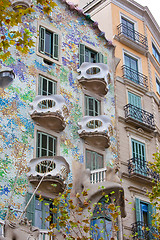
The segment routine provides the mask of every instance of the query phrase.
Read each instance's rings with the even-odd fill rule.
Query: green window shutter
[[[135,198],[135,202],[136,214],[136,220],[137,222],[141,221],[141,214],[140,203],[140,199],[139,198]]]
[[[43,95],[42,92],[43,81],[43,77],[40,75],[39,74],[39,78],[38,91],[38,95]]]
[[[45,28],[44,28],[41,26],[40,25],[39,32],[39,50],[40,52],[45,53]]]
[[[140,142],[133,139],[131,139],[132,143],[132,157],[134,158],[135,162],[135,172],[137,172],[137,173],[145,175],[146,173],[146,165],[145,148],[145,144]]]
[[[57,59],[58,61],[59,55],[59,35],[55,33],[53,33],[53,58]]]
[[[104,57],[102,53],[100,52],[98,52],[97,55],[97,63],[104,63]]]
[[[139,107],[137,108],[141,108],[141,97],[138,96],[130,92],[128,92],[128,103],[133,105],[134,106]]]
[[[151,225],[152,225],[153,216],[152,216],[154,213],[155,208],[154,210],[153,207],[149,202],[148,207],[148,224]]]
[[[29,205],[26,211],[26,216],[29,221],[32,221],[32,225],[35,225],[35,194]],[[27,193],[26,198],[26,205],[28,203],[32,195],[31,193]]]
[[[79,46],[79,65],[80,67],[82,63],[85,62],[85,45],[80,43]]]

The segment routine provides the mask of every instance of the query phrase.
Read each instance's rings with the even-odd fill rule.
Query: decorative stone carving
[[[28,166],[30,171],[26,174],[30,182],[31,183],[36,187],[41,179],[44,175],[44,178],[39,188],[39,190],[44,192],[47,193],[56,193],[63,192],[63,191],[65,187],[65,181],[67,178],[70,171],[69,165],[65,159],[63,157],[59,156],[54,156],[56,157],[42,157],[33,159],[29,162]]]
[[[63,131],[66,125],[65,122],[66,112],[68,111],[67,107],[65,103],[65,99],[60,95],[52,95],[44,96],[38,95],[30,105],[32,109],[29,113],[30,113],[32,119],[40,125],[44,127],[52,130],[58,132]]]
[[[4,233],[5,233],[4,237],[0,237],[0,240],[34,240],[38,240],[39,234],[39,229],[35,227],[33,227],[29,221],[28,221],[27,218],[23,219],[19,222],[17,222],[5,221],[4,228]]]
[[[109,70],[107,65],[103,63],[93,63],[83,62],[80,67],[77,71],[82,73],[77,77],[77,78],[81,84],[86,89],[95,93],[103,96],[107,94],[108,90],[108,86],[110,79],[110,75]]]
[[[81,138],[82,138],[89,144],[97,147],[103,149],[108,148],[110,144],[110,138],[109,129],[111,126],[111,122],[109,118],[105,115],[101,115],[99,116],[87,116],[83,117],[81,121],[78,124],[80,127],[81,128],[78,132]]]

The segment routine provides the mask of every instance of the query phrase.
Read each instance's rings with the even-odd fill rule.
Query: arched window
[[[110,214],[111,210],[107,208],[110,203],[109,199],[107,200],[104,196],[98,203],[95,208],[93,214],[93,216],[91,220],[91,235],[94,240],[98,240],[98,239],[102,238],[105,240],[109,240],[111,239],[112,231],[112,225],[111,216]]]

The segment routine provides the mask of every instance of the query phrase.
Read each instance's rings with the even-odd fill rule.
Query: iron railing
[[[132,235],[134,240],[155,240],[158,238],[155,236],[159,236],[158,233],[157,229],[153,226],[151,225],[147,225],[143,223],[145,222],[138,221],[132,224]]]
[[[125,65],[122,66],[123,74],[123,78],[126,78],[142,86],[142,87],[146,87],[144,88],[148,89],[148,80],[147,76],[133,69],[132,68]]]
[[[153,114],[150,113],[146,111],[131,104],[128,104],[124,106],[125,116],[125,118],[132,118],[144,124],[149,125],[147,126],[154,129],[155,127],[154,118]]]
[[[141,45],[147,49],[148,49],[148,44],[147,37],[138,32],[122,23],[117,26],[118,31],[118,35],[119,37],[122,33],[123,34],[127,37]]]
[[[152,164],[145,161],[147,160],[143,159],[142,159],[134,157],[129,160],[128,161],[128,171],[130,175],[134,174],[134,173],[145,176],[151,179],[152,180],[160,181],[160,177],[158,173],[154,172],[151,168],[151,166]]]

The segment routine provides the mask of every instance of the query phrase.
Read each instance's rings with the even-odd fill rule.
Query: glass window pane
[[[42,95],[47,95],[47,79],[43,78],[43,82]]]
[[[47,149],[47,135],[42,134],[42,146],[41,146],[43,149]]]
[[[45,39],[45,53],[51,57],[52,56],[53,48],[53,33],[50,32],[46,30]]]

